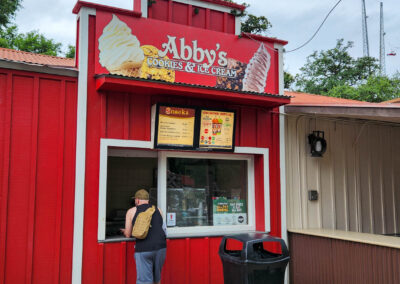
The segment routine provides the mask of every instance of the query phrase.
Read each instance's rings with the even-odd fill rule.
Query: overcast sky
[[[289,41],[286,50],[291,50],[301,45],[310,38],[331,8],[336,4],[337,0],[244,0],[250,4],[249,12],[258,16],[266,16],[271,22],[273,26],[267,35]],[[326,50],[334,47],[337,39],[343,38],[347,41],[354,41],[354,48],[350,51],[353,57],[363,56],[361,14],[361,0],[342,0],[330,16],[315,38],[307,45],[299,50],[285,55],[285,70],[293,74],[298,73],[299,68],[303,66],[306,61],[306,57],[316,50]],[[76,16],[71,12],[76,0],[22,0],[23,8],[19,11],[15,20],[21,32],[25,32],[35,29],[49,37],[61,42],[66,46],[70,44],[75,44]],[[384,15],[386,55],[392,51],[397,52],[397,56],[386,56],[386,74],[392,74],[400,70],[400,0],[383,0],[384,6]],[[366,0],[366,7],[368,18],[368,24],[370,55],[379,58],[379,0]],[[128,9],[133,6],[133,0],[85,0],[92,2]]]

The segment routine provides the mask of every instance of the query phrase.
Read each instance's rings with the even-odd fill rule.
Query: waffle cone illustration
[[[271,59],[270,55],[263,44],[261,44],[256,52],[250,60],[246,68],[245,75],[243,81],[243,91],[257,92],[260,93],[264,92],[265,86],[266,88],[267,75],[270,68]]]

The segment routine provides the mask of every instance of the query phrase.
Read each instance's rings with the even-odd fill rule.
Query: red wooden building
[[[279,106],[289,103],[289,97],[283,96],[283,73],[282,52],[285,41],[240,33],[240,12],[246,7],[218,0],[158,0],[148,6],[148,1],[134,0],[134,11],[125,10],[79,1],[73,10],[78,16],[77,56],[75,65],[65,59],[55,63],[56,58],[31,56],[0,54],[0,181],[0,283],[135,283],[134,241],[122,237],[118,232],[135,191],[143,186],[150,191],[152,201],[165,211],[168,229],[167,259],[163,272],[162,283],[223,283],[222,267],[218,254],[221,236],[230,233],[265,230],[275,236],[285,236],[285,201],[280,189],[285,174],[281,170],[281,160]]]

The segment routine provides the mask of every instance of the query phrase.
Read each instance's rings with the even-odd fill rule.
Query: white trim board
[[[270,232],[270,192],[269,169],[269,149],[267,148],[249,147],[236,147],[235,149],[235,153],[239,153],[256,154],[263,155],[263,165],[264,173],[263,171],[264,181],[264,204],[265,228],[265,232]]]
[[[241,147],[236,147],[234,153],[244,155],[238,155],[203,152],[188,152],[166,151],[158,151],[158,169],[166,168],[166,158],[171,156],[178,157],[200,157],[220,159],[222,158],[248,160],[248,171],[254,173],[248,177],[249,188],[248,205],[249,210],[248,214],[253,216],[252,224],[244,226],[235,226],[235,228],[229,226],[223,230],[235,229],[244,231],[255,230],[255,202],[254,171],[254,160],[252,156],[253,154],[263,155],[264,169],[264,183],[265,231],[269,233],[270,229],[269,178],[269,148]],[[112,148],[112,152],[126,155],[127,148],[144,149],[149,150],[153,150],[153,143],[150,141],[107,139],[101,139],[100,148],[100,161],[99,184],[99,202],[98,225],[98,241],[105,241],[106,195],[107,197],[107,160],[109,147],[119,147],[124,148],[121,153]],[[166,213],[166,192],[161,190],[166,187],[166,171],[158,170],[158,202],[162,210]],[[187,236],[187,232],[177,231],[172,229],[168,229],[169,233],[172,237],[177,236]],[[192,233],[197,235],[202,234],[207,235],[199,229],[194,229]]]
[[[88,66],[88,51],[89,37],[88,33],[89,29],[89,15],[96,15],[96,10],[82,6],[78,15],[79,19],[79,55],[78,68],[80,71],[78,77],[78,89],[77,112],[77,128],[76,147],[75,180],[75,193],[74,216],[73,248],[72,265],[72,284],[80,284],[82,280],[82,268],[83,246],[83,239],[84,203],[85,175],[86,143],[86,129],[87,107],[87,88]]]

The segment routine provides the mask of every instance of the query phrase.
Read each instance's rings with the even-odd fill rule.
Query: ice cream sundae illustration
[[[223,120],[222,119],[214,118],[212,121],[212,134],[215,135],[220,135],[221,133],[222,128],[222,124]]]
[[[270,68],[271,59],[270,55],[263,44],[261,44],[256,52],[250,60],[246,68],[245,75],[243,81],[243,91],[260,92],[264,92],[265,87],[266,85],[267,75]]]
[[[126,76],[138,76],[139,74],[140,68],[144,59],[144,52],[140,47],[140,43],[136,36],[133,35],[130,28],[116,16],[114,14],[112,19],[104,29],[102,34],[99,39],[99,63],[111,73]]]

